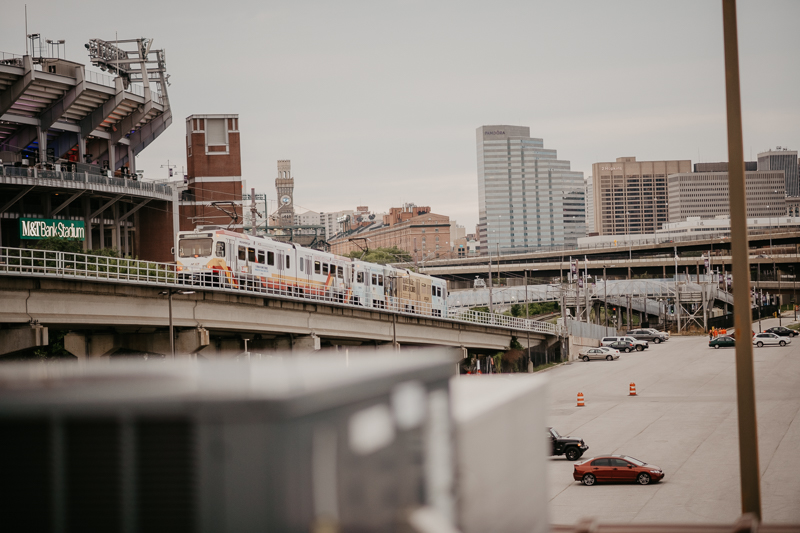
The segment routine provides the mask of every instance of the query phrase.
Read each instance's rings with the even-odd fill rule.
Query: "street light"
[[[169,329],[170,351],[171,355],[173,359],[175,358],[174,335],[173,325],[172,298],[173,294],[178,294],[187,295],[194,294],[196,291],[189,291],[177,289],[171,289],[167,291],[161,291],[157,294],[162,295],[168,295],[169,309]]]

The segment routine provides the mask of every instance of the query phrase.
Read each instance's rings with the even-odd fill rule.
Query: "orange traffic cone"
[[[583,393],[579,392],[577,396],[577,407],[581,407],[585,406],[584,401],[584,397]]]
[[[637,396],[635,383],[631,382],[630,385],[629,392],[629,396]]]

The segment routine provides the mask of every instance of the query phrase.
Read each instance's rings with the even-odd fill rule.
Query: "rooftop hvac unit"
[[[408,509],[436,509],[452,523],[454,455],[448,391],[455,360],[448,352],[439,351],[401,357],[386,355],[356,358],[292,356],[255,362],[117,362],[5,366],[0,369],[0,502],[4,531],[189,531],[206,532],[229,531],[393,531]]]

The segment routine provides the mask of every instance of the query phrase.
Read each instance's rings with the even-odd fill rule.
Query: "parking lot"
[[[625,454],[662,467],[666,475],[663,482],[646,486],[631,484],[603,484],[587,487],[572,479],[573,464],[562,456],[549,459],[548,467],[550,523],[572,525],[584,517],[594,517],[606,522],[733,522],[741,513],[740,500],[734,348],[709,349],[707,337],[672,337],[667,343],[651,346],[647,351],[621,355],[619,360],[580,362],[563,365],[546,372],[549,384],[548,423],[562,434],[582,437],[590,447],[582,459],[602,454]],[[800,523],[800,337],[796,336],[790,346],[754,348],[763,520],[772,523],[786,522]],[[576,407],[577,392],[584,393],[586,407]],[[629,383],[636,383],[637,397],[629,396]],[[777,325],[777,319],[763,321],[762,329]],[[793,321],[784,318],[784,326]]]

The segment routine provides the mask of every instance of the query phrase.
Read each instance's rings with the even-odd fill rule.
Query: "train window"
[[[315,261],[314,264],[314,270],[315,274],[320,274],[321,272],[321,264],[319,261]]]
[[[258,253],[258,258],[257,262],[261,264],[264,264],[265,262],[265,254],[263,251],[259,250]]]
[[[344,270],[342,266],[338,266],[337,269],[337,277],[340,279],[344,279]]]
[[[371,277],[371,284],[374,286],[378,285],[377,284],[377,276],[376,274],[372,274]]]
[[[364,273],[362,272],[358,272],[357,275],[357,282],[363,284],[364,282]]]
[[[288,269],[290,268],[290,256],[288,255],[286,255],[286,262],[285,260],[286,266],[285,264],[287,270]]]
[[[216,247],[216,256],[219,257],[225,257],[225,243],[220,241],[221,242],[217,242]]]
[[[383,277],[384,276],[380,275],[378,277],[378,285],[382,287],[384,285],[383,281]]]
[[[300,272],[303,272],[304,270],[304,259],[301,258],[299,262],[299,268]]]
[[[179,253],[180,257],[206,257],[211,255],[212,251],[212,238],[181,238],[179,242]]]
[[[242,246],[238,246],[238,259],[243,261],[246,260],[246,248]]]
[[[256,250],[253,248],[248,248],[248,261],[252,262],[256,262]]]
[[[306,272],[310,274],[311,272],[311,259],[306,259]]]
[[[322,266],[322,274],[324,275],[328,275],[329,273],[329,264],[327,263],[323,263]]]
[[[267,253],[267,264],[271,266],[275,266],[275,256],[274,252],[270,251],[268,252]]]

